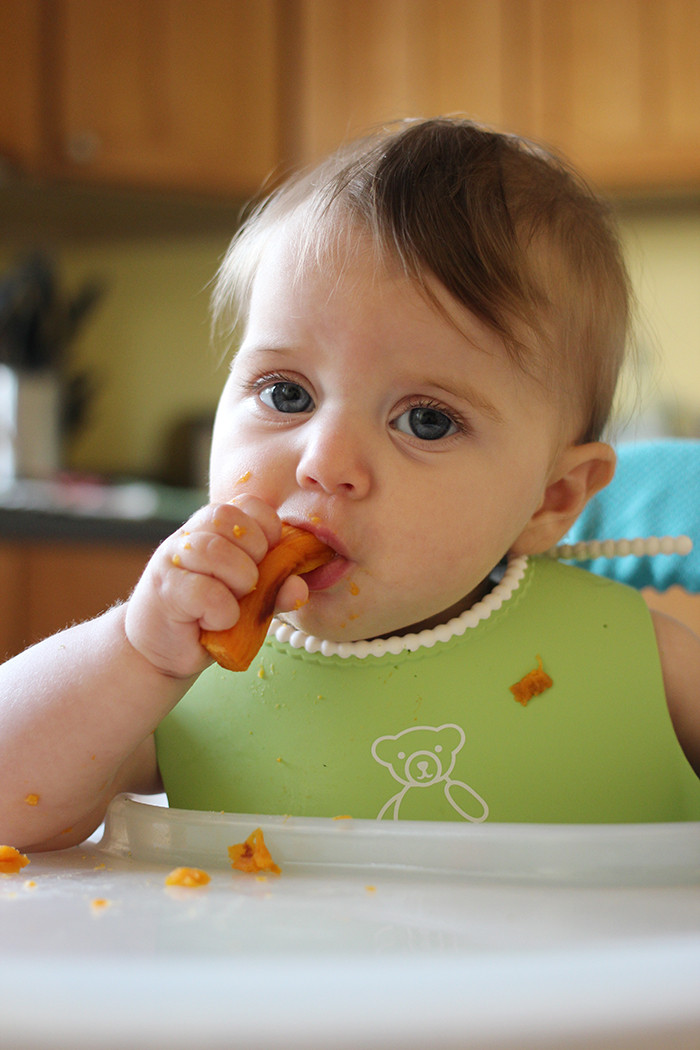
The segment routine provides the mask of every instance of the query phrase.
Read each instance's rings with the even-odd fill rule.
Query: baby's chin
[[[307,604],[293,612],[278,614],[279,620],[290,625],[294,629],[324,640],[337,643],[382,639],[416,633],[439,626],[460,615],[471,604],[467,599],[422,620],[412,620],[407,624],[393,616],[382,619],[376,616],[370,617],[361,614],[349,613],[341,618],[324,617],[314,610],[314,596]]]
[[[374,634],[367,635],[369,627],[350,617],[346,620],[336,621],[329,623],[325,618],[312,615],[304,615],[305,609],[301,609],[297,611],[277,614],[277,619],[281,622],[287,624],[295,630],[299,630],[309,635],[331,642],[339,643],[365,640],[369,637],[378,637]]]

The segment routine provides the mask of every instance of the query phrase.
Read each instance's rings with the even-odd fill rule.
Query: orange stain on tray
[[[183,866],[175,869],[166,876],[165,881],[165,886],[175,886],[189,888],[197,888],[207,885],[210,881],[210,877],[207,872],[197,868],[191,867]]]

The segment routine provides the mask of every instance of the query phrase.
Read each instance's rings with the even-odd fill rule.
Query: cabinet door
[[[94,617],[118,601],[126,599],[138,580],[152,552],[149,547],[98,543],[44,542],[21,543],[0,541],[0,660],[15,654],[27,646],[74,623]]]
[[[532,136],[559,149],[593,180],[609,189],[696,185],[700,175],[700,0],[384,0],[297,0],[295,90],[287,95],[300,160],[309,161],[369,126],[396,118],[461,112],[506,129]]]
[[[21,545],[0,541],[0,661],[19,652],[25,647],[27,640],[27,629],[25,608],[26,598],[26,580],[27,576],[25,552]]]
[[[1,0],[0,10],[0,160],[24,170],[34,170],[40,161],[42,149],[41,102],[41,16],[39,0]]]
[[[85,178],[140,186],[175,187],[240,194],[256,190],[278,161],[277,25],[274,0],[51,0],[53,52],[51,122],[54,132],[53,152],[60,171]]]
[[[33,642],[69,625],[98,615],[116,602],[127,598],[143,571],[151,553],[150,548],[108,545],[98,543],[82,544],[63,543],[53,544],[36,543],[31,545],[28,559],[25,601],[26,605],[28,640]]]
[[[427,116],[462,111],[492,123],[504,123],[507,117],[505,90],[508,78],[504,65],[504,21],[508,13],[499,0],[383,0],[299,0],[296,24],[286,36],[296,41],[290,82],[294,90],[287,95],[298,161],[315,160],[341,142],[378,124],[406,117]]]
[[[530,28],[533,35],[530,44],[540,66],[537,83],[538,99],[531,130],[559,147],[588,175],[605,187],[652,187],[696,185],[700,176],[700,2],[694,0],[531,0]]]

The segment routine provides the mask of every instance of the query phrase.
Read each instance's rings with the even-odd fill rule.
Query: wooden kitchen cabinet
[[[394,119],[465,111],[485,121],[506,126],[509,118],[506,41],[509,13],[501,0],[382,0],[297,0],[295,32],[297,39],[293,103],[296,113],[294,143],[300,163],[317,159],[344,139]]]
[[[0,149],[29,172],[128,187],[222,192],[239,197],[253,192],[278,164],[280,128],[277,1],[269,0],[1,0],[0,27],[18,47],[7,51],[11,65],[0,73]]]
[[[601,188],[624,191],[697,188],[700,173],[700,0],[2,0],[0,7],[0,154],[28,172],[78,181],[163,190],[209,191],[238,198],[254,193],[263,181],[291,165],[308,163],[369,126],[406,116],[461,112],[553,144]]]
[[[0,161],[31,171],[39,166],[43,150],[41,48],[41,17],[40,0],[1,0],[0,10]]]
[[[51,4],[54,41],[50,126],[57,167],[63,172],[97,180],[127,184],[247,193],[254,191],[279,161],[277,30],[275,0],[101,0],[55,0]]]
[[[104,0],[55,0],[51,5],[55,39],[51,125],[59,170],[93,179],[130,184],[247,193],[254,191],[279,161],[277,28],[275,0]]]
[[[700,13],[699,0],[488,0],[299,0],[296,5],[297,63],[295,90],[297,160],[315,159],[341,140],[368,126],[407,116],[465,112],[486,122],[541,139],[562,151],[593,181],[608,189],[633,190],[696,186],[700,180]]]
[[[695,0],[528,0],[528,47],[533,57],[535,98],[529,126],[534,134],[556,145],[598,184],[621,189],[697,186],[700,181],[700,3]]]
[[[1,541],[0,549],[0,660],[20,652],[26,646],[75,622],[94,617],[119,600],[127,597],[139,578],[152,551],[147,545],[63,541],[52,543],[41,541],[33,542]]]

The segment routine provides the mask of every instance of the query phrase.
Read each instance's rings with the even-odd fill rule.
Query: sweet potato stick
[[[223,631],[202,631],[200,637],[201,644],[220,665],[229,670],[242,671],[248,667],[261,647],[273,617],[277,595],[284,581],[292,574],[308,572],[331,560],[335,552],[310,532],[283,523],[281,539],[278,544],[270,549],[259,565],[259,579],[255,589],[240,600],[240,619],[231,629]]]

